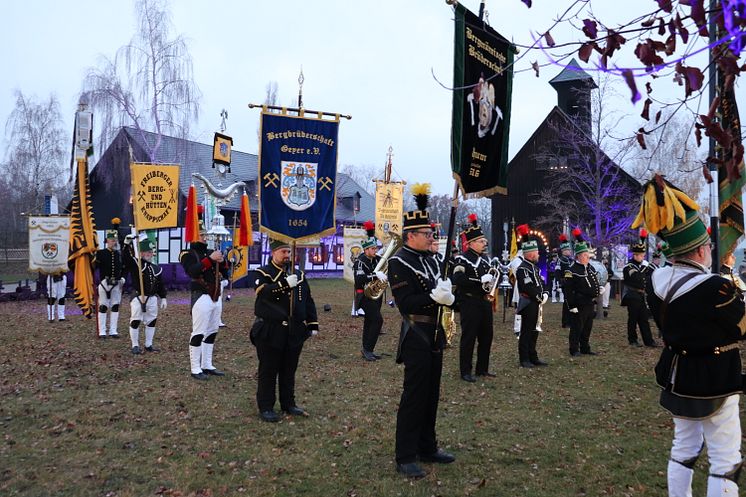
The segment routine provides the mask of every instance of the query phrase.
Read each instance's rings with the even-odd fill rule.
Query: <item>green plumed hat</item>
[[[155,249],[155,245],[149,238],[145,238],[139,242],[139,249],[140,253],[153,251]]]
[[[660,175],[656,174],[643,188],[643,195],[640,210],[631,227],[636,228],[644,224],[649,231],[665,239],[669,246],[672,256],[683,255],[711,241],[705,225],[699,217],[699,205],[680,190],[676,188],[668,182]]]
[[[572,234],[575,240],[574,249],[575,256],[587,252],[591,251],[590,245],[584,238],[582,231],[578,228],[574,228]]]
[[[281,248],[289,248],[291,245],[287,242],[279,240],[272,239],[271,241],[270,239],[270,248],[272,252]]]
[[[372,221],[368,220],[362,225],[365,230],[368,238],[361,243],[361,245],[364,250],[371,247],[377,247],[377,239],[375,236],[375,225]]]

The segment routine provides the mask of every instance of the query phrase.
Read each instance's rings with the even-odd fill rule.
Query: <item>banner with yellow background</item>
[[[400,235],[402,234],[403,203],[403,183],[399,182],[393,182],[387,183],[383,181],[376,181],[376,237],[380,240],[384,241],[388,239],[388,234],[390,231]]]
[[[131,163],[132,191],[132,200],[135,224],[137,230],[169,228],[178,226],[179,169],[179,165],[148,164]]]

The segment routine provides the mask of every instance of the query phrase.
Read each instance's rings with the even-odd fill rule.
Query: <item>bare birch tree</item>
[[[144,139],[150,162],[157,162],[159,149],[163,134],[187,139],[191,123],[198,119],[200,93],[193,79],[192,59],[185,40],[181,35],[171,38],[171,21],[166,0],[137,0],[134,5],[137,18],[137,30],[130,43],[120,48],[112,59],[102,56],[99,66],[89,70],[84,82],[83,95],[87,97],[96,115],[96,123],[100,134],[98,150],[104,150],[121,126],[131,126],[141,133],[148,131],[155,133],[156,139],[151,143]]]

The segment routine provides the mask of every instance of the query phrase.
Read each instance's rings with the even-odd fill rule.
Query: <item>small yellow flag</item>
[[[512,234],[510,248],[510,258],[511,260],[517,256],[518,250],[516,235],[515,230],[512,230]]]

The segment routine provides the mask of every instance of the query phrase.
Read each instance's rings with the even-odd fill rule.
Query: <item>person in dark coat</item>
[[[641,230],[639,242],[631,246],[632,258],[625,266],[623,270],[623,279],[626,291],[621,303],[622,306],[626,306],[628,315],[627,324],[627,338],[630,346],[642,347],[637,338],[637,329],[639,326],[641,339],[646,347],[657,347],[653,338],[649,322],[648,306],[646,300],[646,289],[653,269],[645,259],[645,254],[647,250],[647,234],[646,230]]]
[[[412,189],[417,205],[417,210],[405,212],[403,226],[403,246],[390,258],[388,274],[392,292],[398,309],[402,316],[402,322],[396,361],[404,364],[404,383],[396,419],[395,454],[397,472],[411,478],[421,478],[427,474],[416,462],[447,463],[455,462],[455,457],[439,448],[435,429],[438,409],[443,356],[445,341],[444,333],[438,331],[437,321],[440,305],[451,306],[455,300],[450,280],[441,277],[439,264],[430,251],[433,233],[427,209],[429,185],[414,184]]]
[[[108,330],[108,336],[118,339],[118,318],[123,286],[125,281],[123,260],[121,252],[117,248],[119,219],[114,217],[111,221],[114,228],[106,231],[105,248],[97,250],[94,261],[99,273],[98,296],[98,336],[103,339],[107,337],[107,314],[110,315]]]
[[[375,236],[375,223],[368,221],[363,225],[369,237],[361,243],[363,253],[356,260],[353,266],[355,293],[355,308],[364,310],[364,316],[361,355],[365,361],[376,361],[382,357],[374,353],[374,349],[379,337],[383,324],[383,319],[381,311],[383,297],[376,299],[371,299],[365,296],[365,286],[375,281],[386,284],[388,279],[385,273],[374,270],[381,258],[376,255],[378,248],[377,240]]]
[[[261,420],[275,423],[281,419],[274,409],[276,398],[276,389],[279,384],[279,398],[281,411],[294,416],[308,416],[307,412],[297,405],[295,397],[295,376],[304,342],[308,337],[318,334],[319,326],[316,307],[304,272],[289,267],[291,250],[288,243],[278,240],[271,240],[272,258],[270,263],[257,269],[255,312],[256,319],[250,332],[251,340],[255,346],[259,363],[256,399]]]
[[[539,269],[536,264],[539,259],[538,242],[525,235],[521,247],[523,255],[523,261],[516,271],[516,277],[519,295],[519,299],[517,311],[521,316],[521,329],[518,346],[520,367],[531,368],[535,366],[548,366],[546,362],[539,359],[536,347],[539,332],[538,327],[539,314],[542,306],[548,301],[549,293],[544,289],[543,280]],[[526,233],[530,230],[526,224]]]
[[[665,195],[680,204],[670,226],[658,226],[658,219],[670,219],[666,205],[658,206],[656,202],[647,202],[644,195],[640,216],[654,234],[666,239],[675,258],[673,265],[656,270],[653,274],[648,300],[652,314],[663,336],[664,346],[655,369],[656,382],[661,388],[660,403],[673,417],[674,427],[673,440],[667,470],[669,496],[691,496],[695,465],[701,453],[706,450],[709,466],[707,496],[738,495],[738,483],[743,463],[740,450],[742,439],[739,412],[739,402],[743,387],[740,344],[746,335],[746,320],[743,296],[732,280],[710,272],[712,253],[710,237],[696,210],[697,204],[659,177],[644,187],[657,189],[655,197],[661,198]]]
[[[582,233],[578,228],[572,231],[577,241],[574,248],[576,260],[564,273],[563,289],[565,294],[565,301],[570,314],[569,350],[571,356],[590,355],[597,355],[591,349],[589,341],[594,321],[596,300],[603,290],[600,286],[594,269],[589,263],[591,250],[588,244],[582,237]]]

